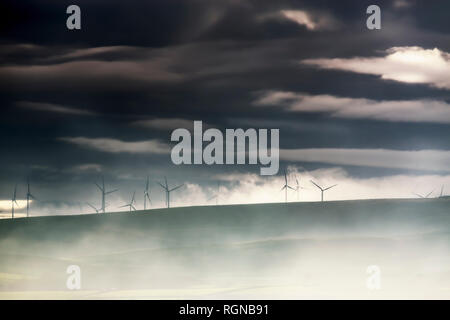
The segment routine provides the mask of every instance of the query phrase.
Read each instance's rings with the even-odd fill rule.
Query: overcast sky
[[[128,201],[135,189],[141,207],[146,174],[150,175],[152,196],[156,207],[163,206],[163,193],[156,183],[167,176],[171,184],[186,183],[187,187],[173,197],[177,205],[206,204],[221,180],[222,203],[284,201],[281,177],[258,178],[259,166],[174,166],[170,160],[170,133],[175,128],[192,126],[192,120],[200,120],[214,128],[280,128],[281,168],[289,166],[305,188],[302,200],[318,200],[320,196],[308,180],[315,179],[324,184],[341,184],[329,193],[329,199],[411,197],[413,192],[439,194],[442,184],[450,186],[450,2],[409,0],[377,1],[382,13],[382,30],[366,29],[366,8],[374,1],[314,1],[230,0],[142,1],[80,0],[82,30],[70,31],[66,28],[66,8],[72,1],[3,1],[0,5],[0,113],[0,210],[8,211],[15,183],[21,200],[25,197],[27,175],[31,180],[33,193],[41,201],[33,204],[35,214],[79,212],[78,205],[87,213],[86,201],[99,207],[100,195],[94,184],[104,174],[108,187],[121,190],[109,200],[111,211]],[[289,199],[297,200],[293,192]],[[293,173],[290,182],[295,185]]]

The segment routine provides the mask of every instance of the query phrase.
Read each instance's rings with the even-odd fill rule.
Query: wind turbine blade
[[[98,210],[94,207],[94,206],[89,203],[87,203],[90,207],[96,211]]]
[[[286,185],[282,187],[280,191],[284,190],[287,186]]]
[[[166,188],[168,191],[169,188],[168,187],[167,178],[165,177],[164,176]]]
[[[127,204],[125,205],[117,207],[119,208],[128,207],[131,205]]]
[[[416,193],[412,193],[415,195],[421,198],[425,198],[421,195]]]
[[[286,186],[290,189],[296,191],[296,189],[295,189],[290,186]]]
[[[310,182],[316,186],[318,188],[323,191],[321,187],[313,181],[311,179]]]
[[[328,190],[338,185],[336,184],[334,185],[329,187],[323,190],[324,191]]]
[[[136,209],[132,204],[131,206],[134,210],[135,212],[136,210]]]
[[[163,189],[167,191],[167,188],[163,185],[161,183],[157,182],[157,184],[161,186]]]
[[[435,190],[432,191],[425,196],[425,198],[428,198],[434,191]]]
[[[152,203],[149,195],[147,192],[146,196],[150,203],[151,205]]]
[[[118,191],[120,189],[114,189],[114,190],[106,192],[105,194],[110,194]]]
[[[149,176],[147,176],[146,185],[146,189],[144,190],[148,191],[149,187]]]
[[[171,189],[171,190],[168,191],[171,192],[175,190],[184,186],[184,184],[180,185]]]
[[[443,196],[444,186],[443,184],[441,188],[440,197],[442,197]]]
[[[103,190],[96,182],[95,184],[102,192]]]

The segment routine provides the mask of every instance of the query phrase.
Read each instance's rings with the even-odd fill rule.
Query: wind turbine
[[[128,207],[129,207],[131,213],[132,209],[135,211],[136,211],[136,210],[135,206],[134,208],[135,198],[135,192],[134,192],[130,203],[119,207],[119,208]]]
[[[285,185],[281,188],[281,192],[283,190],[285,190],[285,201],[287,204],[287,190],[288,188],[292,190],[296,190],[295,189],[288,185],[287,174],[285,169],[284,171]]]
[[[429,198],[429,197],[434,191],[433,189],[432,191],[425,195],[423,195],[416,193],[412,193],[415,195],[423,199],[425,199]]]
[[[101,208],[98,209],[89,203],[87,203],[89,206],[95,210],[97,214],[101,211]]]
[[[215,199],[216,200],[215,204],[218,205],[218,195],[216,195],[218,194],[214,195],[206,200],[208,201],[208,202]]]
[[[297,177],[295,177],[296,183],[296,185],[294,189],[297,193],[297,198],[298,202],[300,199],[300,195],[299,190],[302,189],[307,189],[305,188],[304,188],[299,185],[299,181],[298,181]]]
[[[324,192],[338,185],[336,184],[326,188],[323,188],[314,182],[315,181],[310,180],[311,183],[315,185],[315,186],[321,190],[321,200],[323,203]]]
[[[27,192],[26,196],[27,206],[27,217],[29,217],[29,203],[30,199],[37,200],[31,193],[30,188],[30,183],[28,178],[27,181]]]
[[[442,185],[441,188],[441,190],[439,198],[442,198],[443,196],[444,189],[444,185]]]
[[[165,185],[160,184],[162,183],[157,182],[166,192],[166,198],[167,208],[170,208],[170,192],[171,192],[185,185],[183,184],[178,186],[171,189],[169,189],[166,176],[165,178],[164,176],[165,181]]]
[[[15,210],[13,209],[15,209],[14,204],[15,204],[19,205],[18,204],[16,200],[17,190],[17,184],[14,189],[13,197],[11,201],[12,203],[12,219],[14,219],[14,214]]]
[[[217,193],[213,195],[213,196],[206,200],[208,201],[208,202],[214,199],[216,200],[216,205],[218,205],[220,190],[220,182],[218,182],[217,191]]]
[[[102,178],[102,186],[99,186],[96,182],[95,184],[100,190],[102,193],[102,205],[100,209],[98,209],[104,213],[105,213],[106,203],[105,204],[106,195],[110,194],[114,192],[118,191],[118,189],[115,189],[110,191],[106,191],[105,187],[104,178],[103,176]]]
[[[151,200],[149,194],[149,176],[147,176],[146,186],[144,192],[144,210],[146,210],[146,206],[147,198],[148,200],[151,206],[151,203],[152,205]]]

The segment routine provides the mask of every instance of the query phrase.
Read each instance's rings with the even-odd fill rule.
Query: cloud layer
[[[150,129],[163,130],[173,130],[179,128],[184,128],[189,129],[193,128],[193,121],[185,119],[177,118],[154,118],[156,119],[143,120],[139,120],[133,123],[134,125]]]
[[[57,104],[45,103],[25,101],[20,101],[16,104],[20,107],[33,110],[64,114],[72,115],[87,116],[91,116],[96,114],[93,111],[85,110],[80,109]]]
[[[370,167],[389,168],[426,171],[437,171],[450,172],[450,151],[430,150],[407,151],[378,149],[346,149],[324,148],[322,149],[304,149],[280,150],[280,158],[283,160],[298,162],[316,162],[337,165],[350,165]]]
[[[322,12],[319,14],[314,14],[305,10],[281,10],[280,13],[284,18],[292,21],[302,26],[304,26],[309,30],[315,31],[320,30],[325,30],[334,28],[338,25],[336,21],[331,16],[327,14]]]
[[[62,137],[64,138],[59,138],[59,140],[73,144],[90,149],[110,153],[123,153],[146,154],[167,154],[170,150],[168,145],[157,140],[152,140],[133,142],[128,142],[115,139],[107,138],[97,138],[75,137]]]
[[[414,83],[427,84],[439,88],[450,89],[450,54],[437,48],[431,49],[427,49],[417,46],[411,47],[393,47],[387,50],[385,56],[381,57],[360,57],[346,58],[306,59],[301,62],[304,64],[311,65],[326,69],[332,69],[348,71],[366,74],[377,75],[386,80],[392,80],[407,83]]]
[[[293,112],[324,112],[334,117],[342,118],[369,119],[399,122],[425,122],[450,123],[450,104],[443,101],[428,99],[417,100],[389,101],[379,101],[362,98],[347,98],[328,95],[311,95],[303,93],[299,93],[278,91],[269,91],[260,95],[253,104],[263,106],[277,106]]]

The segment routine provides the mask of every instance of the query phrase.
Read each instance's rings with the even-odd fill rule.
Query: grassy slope
[[[68,264],[75,263],[82,267],[85,277],[98,287],[146,288],[150,282],[153,288],[171,288],[178,282],[180,288],[210,284],[207,279],[214,278],[214,286],[228,285],[230,277],[238,283],[253,285],[252,277],[267,280],[269,274],[272,278],[292,271],[292,266],[307,271],[316,268],[315,263],[325,261],[348,270],[349,266],[341,263],[354,260],[366,265],[375,259],[389,265],[394,261],[392,257],[420,262],[424,255],[414,256],[408,248],[412,246],[426,252],[428,248],[448,250],[450,239],[450,199],[432,199],[428,200],[377,200],[310,203],[301,203],[192,207],[150,210],[133,213],[113,213],[94,215],[37,217],[28,219],[0,220],[0,290],[64,289],[66,275],[62,272]],[[293,252],[304,259],[290,261]],[[363,252],[372,252],[369,258],[359,255]]]
[[[186,207],[143,211],[85,215],[36,217],[27,219],[0,220],[0,241],[10,237],[22,240],[72,242],[87,234],[100,231],[103,235],[113,232],[112,236],[117,239],[131,228],[136,234],[128,235],[140,240],[144,237],[152,236],[151,232],[178,232],[169,236],[167,240],[184,236],[185,231],[190,232],[194,230],[202,233],[211,230],[213,239],[217,236],[217,230],[224,229],[231,233],[250,235],[262,230],[265,234],[274,235],[285,234],[290,231],[307,231],[330,228],[342,230],[368,230],[372,228],[382,227],[386,231],[398,232],[397,224],[403,225],[405,230],[419,226],[425,231],[429,228],[447,227],[450,200],[432,199],[428,200],[372,200],[301,203],[287,203],[244,205]]]

